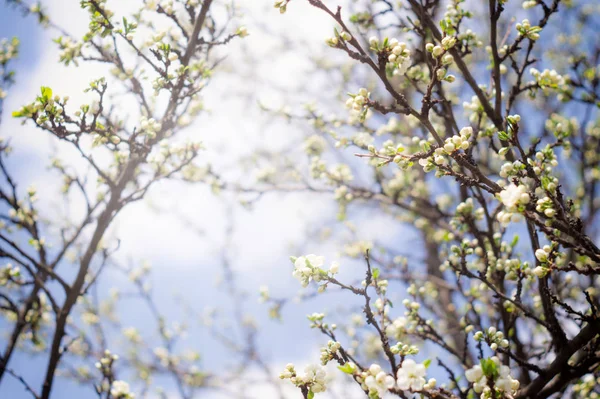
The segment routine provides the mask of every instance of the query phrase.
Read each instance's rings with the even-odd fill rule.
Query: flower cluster
[[[408,69],[411,63],[410,56],[410,51],[407,47],[406,43],[400,42],[399,44],[396,39],[392,39],[390,43],[390,47],[392,47],[391,53],[388,57],[388,61],[393,65],[394,69],[393,74],[396,75],[404,75]]]
[[[530,202],[531,198],[528,192],[528,187],[522,184],[518,185],[512,183],[503,189],[498,195],[500,200],[505,207],[505,209],[497,214],[497,218],[500,223],[506,225],[512,221],[516,221],[520,220],[520,216],[518,213],[522,208],[522,207]]]
[[[341,343],[331,340],[329,340],[326,347],[323,347],[321,350],[320,361],[323,366],[327,364],[331,360],[339,358],[338,352],[341,347]]]
[[[473,383],[473,388],[475,392],[481,394],[480,399],[486,399],[495,398],[505,393],[509,395],[513,395],[519,387],[519,381],[513,378],[510,374],[510,369],[507,365],[502,365],[498,357],[494,356],[488,359],[481,359],[480,364],[466,371],[465,375],[468,381]],[[495,394],[490,387],[490,385],[494,386]]]
[[[148,118],[142,117],[140,120],[140,130],[146,135],[150,138],[155,138],[157,133],[159,132],[161,128],[161,124],[153,118]]]
[[[297,374],[294,365],[290,363],[286,366],[284,371],[279,376],[280,379],[289,379],[295,386],[306,389],[308,392],[317,393],[326,391],[326,370],[321,366],[312,364],[306,367],[303,374]]]
[[[542,28],[538,26],[531,26],[531,25],[528,19],[524,19],[521,23],[516,23],[516,28],[520,36],[523,36],[534,41],[540,38],[539,32],[541,32]]]
[[[541,263],[547,263],[550,255],[552,251],[552,247],[548,245],[546,245],[541,248],[537,249],[535,252],[535,256],[537,260]]]
[[[61,36],[54,41],[58,44],[61,51],[60,58],[60,62],[62,62],[68,66],[72,62],[78,66],[77,59],[81,54],[83,43],[74,41],[71,37],[63,37]]]
[[[343,31],[340,34],[336,29],[334,32],[335,36],[326,39],[326,44],[331,47],[337,47],[340,43],[340,41],[345,41],[347,42],[353,39],[350,33]]]
[[[346,101],[346,107],[358,111],[362,110],[368,102],[370,94],[366,88],[360,88],[357,94],[348,94],[351,98]]]
[[[460,149],[465,150],[470,147],[469,139],[473,132],[472,127],[466,127],[461,129],[458,135],[454,135],[446,139],[443,146],[436,148],[432,156],[424,158],[420,158],[418,162],[423,168],[424,172],[429,172],[441,166],[447,165],[448,161],[447,156],[452,154]]]
[[[389,390],[395,386],[395,381],[393,377],[387,373],[377,364],[372,364],[369,369],[364,371],[356,378],[359,383],[361,383],[361,387],[368,393],[370,398],[382,398]]]
[[[434,377],[427,382],[425,378],[426,372],[426,366],[420,363],[416,363],[413,359],[405,359],[401,365],[397,372],[396,378],[386,372],[377,364],[373,364],[367,369],[356,374],[356,367],[352,364],[347,364],[340,368],[345,373],[355,374],[356,381],[360,383],[363,390],[367,392],[370,398],[381,398],[392,389],[398,389],[404,391],[418,392],[427,389],[433,389],[437,383]]]
[[[555,216],[556,212],[556,210],[554,209],[552,200],[549,197],[545,196],[545,197],[538,199],[536,203],[536,211],[544,214],[546,217],[551,218]]]
[[[469,148],[469,139],[473,133],[472,127],[465,127],[460,130],[459,135],[455,135],[451,137],[446,139],[444,144],[443,149],[446,154],[451,154],[459,149],[466,150]]]
[[[426,374],[426,368],[424,364],[417,363],[412,359],[405,359],[402,364],[397,373],[397,384],[399,389],[403,390],[420,391],[424,389],[426,384],[425,376]],[[434,380],[427,383],[428,387],[435,384]]]
[[[312,135],[307,138],[304,142],[303,146],[306,153],[310,156],[318,156],[322,154],[325,149],[327,144],[324,138],[318,135]]]
[[[135,395],[131,393],[129,384],[123,380],[115,380],[113,368],[114,364],[119,358],[116,354],[113,354],[107,349],[100,361],[95,364],[96,368],[101,371],[103,379],[102,383],[95,388],[100,395],[103,392],[109,392],[112,397],[116,399],[134,399]]]
[[[503,332],[498,330],[492,326],[485,332],[479,331],[474,334],[474,339],[477,341],[485,340],[489,344],[491,349],[495,351],[500,347],[503,348],[507,348],[509,345],[509,341],[505,337]]]
[[[14,266],[10,263],[9,263],[0,269],[0,286],[4,286],[8,284],[9,281],[20,282],[21,278],[21,272],[19,266]]]
[[[507,162],[502,165],[499,174],[500,177],[505,178],[518,175],[521,171],[525,170],[525,165],[519,161],[518,160],[514,162]]]
[[[113,398],[118,399],[134,399],[135,395],[130,392],[130,388],[128,383],[124,381],[120,380],[116,380],[112,383],[110,392]]]
[[[459,203],[456,209],[456,215],[467,216],[474,218],[472,219],[478,220],[482,219],[484,215],[484,208],[479,208],[475,209],[475,205],[472,198],[468,198],[463,202]]]
[[[321,268],[324,264],[324,256],[317,256],[313,254],[309,254],[309,255],[297,257],[291,257],[291,260],[294,264],[294,270],[292,274],[296,279],[298,279],[303,287],[308,286],[309,282],[312,281],[319,282],[331,275],[333,275],[339,272],[339,264],[336,262],[332,262],[328,271]]]
[[[567,79],[561,75],[555,70],[546,69],[541,72],[535,68],[530,68],[530,74],[534,77],[535,81],[539,86],[546,93],[550,89],[561,91],[568,91]]]

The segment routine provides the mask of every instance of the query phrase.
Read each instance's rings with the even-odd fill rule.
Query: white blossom
[[[368,374],[364,380],[364,384],[369,392],[370,393],[376,393],[379,398],[383,397],[385,393],[387,393],[389,389],[394,387],[394,378],[382,370],[380,366],[376,364],[372,364],[368,370]]]
[[[422,390],[426,382],[425,377],[426,373],[426,369],[425,365],[416,362],[412,359],[405,359],[397,373],[397,384],[399,389],[406,390],[418,391]]]

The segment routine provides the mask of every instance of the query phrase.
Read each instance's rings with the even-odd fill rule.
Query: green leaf
[[[443,31],[445,31],[447,26],[447,23],[445,19],[441,19],[443,20],[440,20],[440,26]]]
[[[503,141],[508,141],[510,139],[510,135],[507,133],[503,131],[499,131],[498,134],[499,139]]]
[[[480,362],[483,371],[487,378],[493,378],[497,377],[498,373],[497,366],[495,362],[491,359],[481,359]]]
[[[307,399],[313,399],[314,397],[314,393],[313,391],[309,391],[307,397]]]
[[[44,101],[48,101],[52,96],[53,93],[51,88],[43,86],[41,88],[41,94]]]
[[[373,268],[372,274],[373,278],[377,279],[378,278],[380,274],[380,270],[379,268],[375,268],[374,270]]]
[[[338,366],[338,369],[343,372],[347,374],[353,374],[354,370],[354,367],[351,366],[350,363],[347,363],[342,366]]]
[[[517,244],[519,240],[519,236],[517,235],[515,235],[511,243],[512,248],[513,247]]]
[[[426,368],[428,368],[431,364],[431,359],[426,359],[423,363]]]

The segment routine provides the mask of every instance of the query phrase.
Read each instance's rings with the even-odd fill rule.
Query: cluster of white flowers
[[[152,118],[141,117],[140,122],[140,128],[142,132],[142,133],[146,134],[149,138],[152,138],[156,137],[156,133],[161,130],[161,123]]]
[[[18,266],[13,266],[10,262],[4,266],[4,267],[0,269],[0,286],[6,285],[10,281],[19,281],[21,276],[20,269]]]
[[[151,36],[149,37],[145,43],[146,48],[147,47],[155,46],[156,44],[159,48],[162,43],[161,43],[167,34],[167,31],[163,30],[159,30]]]
[[[457,39],[452,36],[447,36],[442,39],[441,45],[435,45],[432,43],[427,43],[425,49],[433,55],[433,57],[438,58],[445,54],[447,50],[448,50],[455,46]],[[451,63],[453,60],[453,58],[447,60],[447,63]]]
[[[399,342],[394,345],[390,347],[390,351],[394,354],[398,355],[403,356],[415,355],[419,353],[419,349],[416,345],[412,345],[401,343],[403,342]],[[418,327],[418,329],[422,329],[422,327]]]
[[[369,369],[361,373],[357,378],[357,380],[365,391],[369,392],[369,397],[375,396],[380,398],[384,396],[389,390],[395,386],[395,381],[393,377],[381,369],[380,365],[372,364]]]
[[[62,36],[55,40],[61,51],[59,58],[60,62],[62,62],[67,65],[72,62],[77,65],[76,58],[80,56],[83,43],[74,41],[71,37],[62,37]]]
[[[450,155],[461,149],[464,150],[468,149],[470,145],[469,140],[473,132],[472,127],[466,127],[461,129],[458,135],[455,135],[446,139],[443,146],[436,148],[433,155],[430,157],[424,158],[420,158],[418,162],[423,168],[424,172],[429,172],[435,169],[439,166],[445,166],[448,162],[447,155]]]
[[[477,365],[470,369],[465,371],[465,375],[468,381],[473,383],[473,388],[476,393],[481,393],[480,399],[489,399],[498,396],[495,396],[488,385],[488,382],[493,382],[494,389],[499,393],[505,393],[511,395],[515,393],[519,387],[519,381],[513,378],[510,374],[510,367],[502,365],[498,357],[494,356],[488,359],[482,359],[481,365]]]
[[[523,36],[534,41],[540,38],[539,32],[543,29],[538,26],[531,26],[529,19],[525,19],[520,23],[516,23],[516,28],[520,36]]]
[[[133,77],[134,75],[134,71],[132,68],[128,68],[122,69],[118,67],[115,67],[110,70],[111,74],[117,78],[122,81],[124,81]]]
[[[499,222],[505,225],[511,222],[520,220],[519,207],[527,204],[530,202],[531,198],[528,192],[528,187],[522,184],[518,185],[511,183],[498,194],[499,198],[505,207],[505,209],[498,214],[497,218]]]
[[[381,41],[376,37],[374,36],[369,39],[370,48],[375,51],[380,55],[386,57],[388,62],[391,66],[392,73],[395,75],[404,75],[407,71],[411,64],[411,53],[405,42],[400,42],[394,38],[390,39],[386,37]]]
[[[470,216],[476,220],[479,220],[483,218],[485,212],[483,208],[479,208],[475,209],[474,199],[468,198],[463,202],[459,203],[456,209],[456,213],[459,215]]]
[[[367,148],[375,150],[373,146],[372,145],[374,141],[374,139],[372,135],[367,132],[360,132],[353,136],[352,141],[358,146],[363,148]]]
[[[462,103],[463,107],[469,116],[469,120],[472,122],[476,122],[481,117],[485,117],[485,113],[482,105],[480,99],[476,96],[472,96],[470,102],[466,101]]]
[[[141,342],[142,340],[140,335],[138,331],[135,327],[126,327],[128,328],[124,328],[122,332],[126,339],[132,343],[136,344]]]
[[[524,165],[519,161],[515,161],[514,163],[510,162],[504,163],[501,167],[499,174],[499,176],[503,178],[507,178],[516,174],[521,170],[524,169]]]
[[[308,365],[305,369],[303,374],[297,374],[294,364],[289,363],[279,377],[281,379],[289,379],[296,387],[303,387],[309,390],[309,392],[318,393],[326,391],[326,372],[323,367],[315,364]]]
[[[350,166],[346,164],[337,164],[332,166],[328,171],[329,178],[334,181],[342,183],[345,182],[351,182],[354,178]]]
[[[546,263],[550,254],[552,250],[552,248],[548,245],[546,245],[541,248],[535,251],[535,255],[538,261],[542,263]]]
[[[339,272],[339,266],[338,262],[332,262],[328,272],[321,268],[324,264],[324,256],[317,256],[313,254],[309,254],[309,255],[297,257],[298,258],[292,257],[291,259],[294,264],[294,270],[292,274],[296,279],[298,279],[303,287],[307,287],[310,281],[320,282],[329,274],[333,275]]]
[[[446,52],[456,44],[456,38],[447,36],[442,41],[442,45],[435,45],[432,43],[426,43],[426,51],[430,52],[434,58],[440,59],[441,65],[446,66],[451,65],[454,61],[454,57],[450,54]],[[455,81],[455,75],[447,75],[447,71],[444,67],[437,68],[436,75],[437,79],[441,81],[443,80],[451,83]]]
[[[400,42],[400,43],[395,39],[390,40],[390,47],[392,47],[391,53],[388,57],[388,60],[394,67],[393,75],[404,75],[410,66],[411,61],[410,56],[410,51],[407,47],[406,43]]]
[[[164,10],[166,14],[170,15],[174,13],[174,8],[173,10],[174,2],[173,0],[164,0],[159,2],[160,6],[163,10]]]
[[[346,107],[354,110],[358,111],[362,110],[367,103],[369,99],[370,94],[366,88],[360,88],[357,94],[350,94],[350,98],[346,101]]]
[[[400,340],[407,332],[409,326],[409,322],[407,318],[401,316],[397,318],[391,323],[387,325],[386,330],[386,334],[396,339],[396,340]]]
[[[334,192],[334,199],[339,202],[345,203],[351,201],[353,198],[353,194],[350,192],[348,187],[344,185],[340,185],[342,186],[337,187]]]
[[[341,40],[346,42],[352,40],[352,37],[350,33],[343,31],[342,32],[338,34],[336,29],[336,36],[332,37],[326,39],[326,44],[331,47],[336,47],[339,45],[340,41]]]
[[[399,389],[404,390],[419,391],[426,389],[433,388],[436,383],[435,379],[431,379],[427,383],[425,379],[426,371],[425,364],[417,363],[412,359],[405,359],[402,364],[397,373],[397,385]]]
[[[92,143],[92,147],[96,147],[100,145],[104,145],[110,143],[117,145],[121,142],[120,136],[114,135],[94,134],[93,136]]]
[[[331,340],[329,340],[326,346],[321,349],[320,360],[322,365],[326,365],[330,361],[339,357],[338,352],[341,347],[341,343]]]
[[[115,354],[112,354],[110,350],[105,350],[104,354],[100,361],[95,363],[95,367],[100,370],[105,374],[108,374],[112,368],[112,366],[113,362],[119,359],[119,356]]]
[[[392,389],[396,388],[403,391],[409,391],[416,392],[434,388],[437,382],[433,377],[427,382],[425,378],[426,372],[426,366],[420,363],[416,363],[413,359],[405,359],[401,365],[397,372],[396,378],[386,372],[377,364],[373,364],[367,369],[355,375],[356,381],[360,383],[362,388],[366,391],[371,398],[381,398]],[[350,373],[355,373],[356,367],[352,364],[344,366],[343,371]]]
[[[18,53],[19,44],[19,40],[16,38],[14,38],[10,41],[4,38],[0,42],[0,65],[4,65],[10,60],[16,57]]]
[[[530,73],[535,79],[536,83],[543,89],[548,89],[565,90],[567,89],[566,85],[567,83],[566,79],[555,70],[551,70],[547,69],[541,72],[535,68],[531,68]]]
[[[130,392],[130,387],[128,383],[121,380],[117,380],[112,383],[110,392],[113,398],[118,399],[134,399],[135,395]]]
[[[275,166],[271,165],[266,165],[256,171],[256,180],[259,182],[272,182],[276,176],[277,174],[277,170]]]
[[[102,385],[95,386],[99,394],[103,392],[109,392],[112,397],[116,399],[134,399],[135,395],[130,390],[129,384],[127,382],[120,380],[115,380],[109,386],[108,382],[114,377],[113,368],[113,363],[119,359],[118,355],[112,353],[106,349],[100,361],[95,364],[95,367],[100,370],[104,378]]]
[[[499,193],[500,199],[504,206],[510,211],[515,211],[519,204],[527,204],[530,200],[530,196],[527,191],[528,191],[526,186],[522,184],[518,186],[512,183]]]
[[[543,186],[536,188],[536,195],[540,197],[545,195],[544,190],[545,189],[551,192],[554,192],[558,186],[558,179],[554,176],[552,176],[553,169],[558,166],[558,161],[553,149],[548,146],[547,147],[535,153],[535,158],[528,158],[528,163],[532,168],[535,174],[539,176],[544,175],[545,179],[542,180]]]
[[[465,150],[469,148],[470,144],[468,140],[473,133],[472,127],[465,127],[460,130],[459,135],[455,135],[451,137],[446,139],[444,144],[443,149],[446,154],[451,154],[455,151],[460,149]]]
[[[86,311],[82,313],[81,318],[84,324],[90,325],[94,325],[99,323],[100,321],[100,317],[95,313],[91,311]]]
[[[465,31],[458,34],[457,39],[462,42],[466,42],[469,46],[476,47],[482,47],[483,45],[483,41],[479,39],[479,38],[476,33],[471,30],[473,29],[466,29]]]
[[[568,118],[554,112],[546,122],[545,126],[548,131],[553,133],[557,138],[562,139],[569,137],[577,133],[580,129],[580,125],[578,120],[574,117]]]
[[[596,399],[600,398],[600,393],[594,392],[600,383],[600,377],[598,377],[593,374],[587,374],[579,380],[577,384],[573,386],[573,391],[581,396],[577,396],[579,397],[589,399]]]
[[[237,35],[241,38],[247,37],[250,34],[246,26],[240,26],[236,31],[236,35]]]
[[[326,142],[324,138],[318,135],[310,135],[304,142],[304,150],[308,155],[315,156],[322,154],[326,147]]]
[[[490,347],[494,352],[499,348],[497,347],[506,348],[509,346],[509,341],[505,337],[503,332],[498,330],[492,326],[485,332],[479,331],[474,334],[474,338],[477,342],[485,339],[490,345]]]
[[[556,211],[553,207],[553,203],[551,199],[549,197],[545,196],[545,197],[538,199],[536,203],[536,211],[544,213],[545,217],[551,218],[555,216],[556,212]]]
[[[15,219],[28,224],[32,224],[33,222],[38,220],[38,214],[27,205],[23,203],[17,211],[13,208],[9,209],[8,214],[9,218]],[[42,237],[39,241],[43,244],[44,240]],[[29,243],[32,244],[32,242]],[[37,241],[39,240],[34,240]]]

